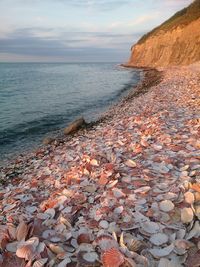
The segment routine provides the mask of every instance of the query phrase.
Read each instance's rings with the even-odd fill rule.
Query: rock
[[[44,138],[42,142],[44,145],[48,145],[55,141],[55,138],[49,137],[45,137],[47,138]]]
[[[86,123],[83,117],[80,118],[72,122],[69,126],[64,129],[64,134],[67,135],[71,134],[75,132],[80,129],[80,127],[86,124]]]
[[[174,209],[174,203],[173,205],[172,201],[168,200],[162,200],[164,201],[160,202],[160,209],[165,212],[168,212]]]
[[[181,221],[184,223],[190,223],[193,219],[194,215],[192,209],[190,208],[183,208],[181,211]]]

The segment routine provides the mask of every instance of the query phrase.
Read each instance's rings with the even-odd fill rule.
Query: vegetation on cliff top
[[[173,15],[172,17],[159,26],[155,28],[151,31],[143,36],[138,42],[138,44],[142,44],[143,43],[150,37],[158,34],[162,31],[167,32],[165,31],[171,30],[179,26],[179,27],[183,27],[187,25],[193,21],[199,18],[200,18],[200,0],[195,0],[192,4]]]

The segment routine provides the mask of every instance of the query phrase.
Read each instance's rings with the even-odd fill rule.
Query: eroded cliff
[[[145,67],[153,67],[175,65],[185,65],[190,64],[194,62],[200,61],[200,0],[195,0],[189,7],[182,10],[177,13],[171,18],[160,26],[156,28],[152,31],[141,38],[136,45],[133,46],[131,56],[128,65],[132,66]]]

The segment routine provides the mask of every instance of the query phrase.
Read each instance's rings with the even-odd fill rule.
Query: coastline
[[[2,184],[0,190],[0,202],[2,209],[1,224],[5,226],[2,231],[6,231],[11,224],[14,229],[23,224],[25,228],[30,227],[33,231],[25,233],[25,238],[38,237],[40,242],[44,244],[48,261],[54,262],[55,266],[62,262],[78,262],[82,266],[80,253],[81,249],[81,243],[90,243],[83,248],[93,253],[96,266],[102,266],[100,262],[102,258],[101,251],[95,250],[95,244],[99,242],[97,236],[104,234],[110,234],[108,239],[116,243],[112,237],[112,232],[116,233],[118,240],[123,232],[125,241],[131,236],[138,241],[136,251],[131,251],[131,247],[119,246],[119,253],[126,263],[129,258],[139,266],[157,266],[162,263],[170,264],[185,264],[185,266],[195,266],[199,253],[198,243],[200,236],[199,212],[200,190],[199,138],[200,120],[200,90],[199,86],[200,76],[200,62],[186,67],[176,67],[154,70],[147,70],[141,84],[119,103],[103,114],[99,121],[76,133],[71,137],[55,141],[55,143],[39,150],[28,159],[18,159],[15,169],[3,169]],[[53,248],[52,243],[62,249],[62,258]],[[162,234],[162,243],[156,243],[157,234]],[[14,241],[16,237],[4,240],[6,245]],[[184,243],[184,258],[179,255],[182,248]],[[7,256],[3,253],[2,260],[4,265]],[[16,261],[16,252],[9,253]],[[25,261],[20,258],[20,264]]]
[[[31,161],[31,159],[36,158],[37,160],[37,155],[45,154],[45,150],[51,150],[51,146],[56,147],[61,145],[65,142],[67,142],[72,139],[74,135],[78,135],[82,133],[81,130],[86,130],[88,131],[102,122],[106,123],[110,119],[112,119],[116,108],[118,109],[122,105],[123,105],[132,98],[144,93],[148,90],[149,87],[153,86],[153,84],[160,81],[161,77],[160,72],[155,69],[151,68],[137,68],[142,70],[144,74],[139,83],[135,86],[129,90],[128,94],[119,99],[116,103],[108,107],[106,111],[99,114],[98,118],[94,121],[87,123],[77,131],[74,133],[66,136],[63,132],[64,128],[59,130],[52,135],[50,134],[45,139],[51,139],[54,141],[44,145],[43,143],[42,143],[28,150],[21,153],[15,153],[10,159],[6,160],[0,164],[0,180],[1,178],[1,170],[8,169],[8,176],[12,176],[17,174],[17,172],[21,173],[20,169],[24,167],[25,162]],[[16,169],[15,167],[16,164]]]

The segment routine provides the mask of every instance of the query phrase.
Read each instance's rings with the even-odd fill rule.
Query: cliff
[[[131,56],[127,65],[131,66],[144,67],[154,67],[176,65],[187,65],[200,60],[200,0],[196,0],[189,6],[178,12],[172,17],[161,25],[145,35],[132,47],[131,52],[132,50]]]

